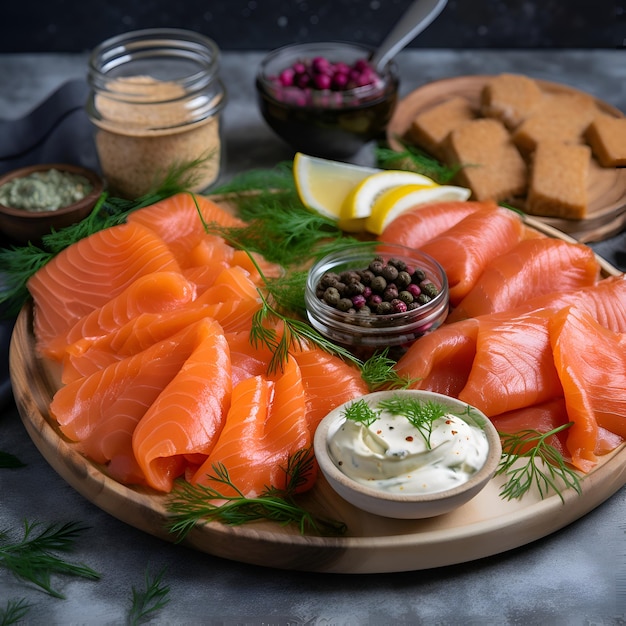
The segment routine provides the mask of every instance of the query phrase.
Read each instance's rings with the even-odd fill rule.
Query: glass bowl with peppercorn
[[[264,119],[273,130],[295,150],[324,158],[346,158],[354,155],[367,143],[382,136],[397,104],[399,82],[395,63],[391,62],[379,73],[369,64],[370,49],[356,44],[337,42],[289,45],[273,51],[261,61],[256,80],[257,99]]]
[[[82,220],[91,212],[104,188],[103,180],[96,172],[78,165],[53,163],[33,165],[17,169],[0,176],[0,234],[12,244],[39,243],[42,237],[53,229],[58,230]]]
[[[348,349],[359,358],[367,359],[376,352],[388,348],[390,357],[398,359],[415,340],[440,326],[447,316],[449,307],[449,292],[447,278],[443,268],[430,256],[403,246],[381,242],[362,242],[325,256],[312,266],[307,277],[305,300],[309,322],[320,333],[335,343]]]

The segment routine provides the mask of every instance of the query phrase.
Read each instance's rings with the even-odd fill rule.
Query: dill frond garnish
[[[262,254],[266,260],[287,267],[302,264],[303,260],[312,260],[338,247],[342,248],[356,242],[354,238],[346,237],[335,221],[307,209],[301,202],[295,190],[278,193],[263,191],[253,196],[240,195],[233,199],[237,207],[238,216],[247,223],[243,227],[222,227],[211,224],[207,225],[208,231],[222,236],[237,247]]]
[[[580,480],[577,473],[569,467],[560,452],[552,445],[548,443],[550,437],[571,426],[570,422],[544,433],[530,429],[511,434],[500,433],[503,450],[501,462],[495,474],[508,477],[507,482],[503,485],[500,496],[509,500],[514,499],[519,499],[535,485],[542,499],[546,496],[550,488],[564,501],[562,491],[563,485],[567,488],[573,488],[579,495],[581,491]],[[521,459],[526,459],[525,463],[516,467],[516,462]]]
[[[395,369],[396,361],[389,356],[389,348],[385,348],[383,351],[377,352],[363,363],[361,375],[371,391],[376,391],[382,389],[405,389],[410,387],[416,380],[406,376],[400,376]]]
[[[376,147],[376,159],[379,166],[383,169],[396,169],[412,171],[419,173],[432,179],[439,184],[447,184],[452,181],[461,168],[461,166],[452,167],[445,165],[418,148],[402,141],[399,139],[404,149],[402,153],[388,148],[382,147]]]
[[[292,523],[297,525],[302,534],[309,532],[325,535],[335,535],[344,533],[346,529],[343,523],[316,517],[297,504],[294,498],[297,488],[308,480],[308,476],[312,470],[314,457],[311,448],[297,452],[290,458],[286,467],[287,483],[284,491],[269,486],[257,497],[247,497],[233,484],[226,468],[222,463],[213,466],[214,474],[208,475],[208,479],[217,484],[215,488],[208,485],[193,485],[184,481],[177,483],[167,507],[172,517],[167,530],[177,536],[177,542],[182,541],[185,537],[197,524],[216,521],[229,525],[240,525],[254,521],[263,520],[275,521],[283,525]],[[222,495],[218,485],[224,485],[235,491],[235,495]]]
[[[97,580],[101,575],[85,565],[70,563],[53,552],[68,552],[72,550],[77,536],[87,528],[79,523],[51,524],[43,528],[38,534],[34,534],[40,527],[40,523],[31,523],[24,521],[24,537],[18,542],[11,542],[8,537],[8,531],[0,531],[0,566],[10,571],[17,577],[27,582],[31,582],[53,597],[64,598],[62,594],[52,587],[51,576],[57,574],[85,578],[91,580]]]
[[[424,440],[429,450],[431,447],[430,439],[432,432],[434,422],[449,413],[449,409],[443,405],[432,401],[422,401],[415,398],[410,398],[392,397],[380,401],[379,407],[397,416],[404,416],[418,431]]]
[[[228,194],[232,193],[239,194],[249,192],[256,192],[260,190],[269,190],[284,191],[295,190],[295,181],[293,175],[293,162],[289,161],[277,164],[274,168],[266,169],[255,169],[243,172],[237,175],[230,181],[211,190],[213,194]]]
[[[360,399],[352,402],[344,409],[343,414],[346,420],[354,421],[354,422],[362,424],[368,427],[374,423],[380,416],[380,411],[375,410],[367,401]]]
[[[149,619],[158,611],[165,607],[170,601],[169,595],[170,589],[169,585],[161,584],[167,568],[164,568],[153,577],[148,570],[145,574],[145,590],[139,591],[133,586],[132,588],[131,607],[128,614],[128,624],[134,626],[142,623]]]
[[[271,305],[267,297],[259,290],[262,301],[262,306],[253,316],[250,338],[252,345],[256,348],[262,345],[266,346],[272,353],[268,368],[269,374],[278,371],[289,356],[289,351],[300,349],[310,344],[315,345],[329,353],[340,357],[349,362],[361,367],[363,363],[348,350],[334,343],[319,333],[307,323],[299,319],[286,316]],[[278,332],[276,328],[278,322],[282,323],[282,332]]]
[[[0,626],[8,626],[21,622],[32,606],[25,598],[19,598],[21,599],[7,601],[6,607],[4,609],[0,609]]]

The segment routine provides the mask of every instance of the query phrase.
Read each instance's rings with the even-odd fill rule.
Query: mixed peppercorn
[[[382,256],[376,256],[366,268],[345,270],[341,272],[326,272],[317,283],[316,290],[317,297],[330,306],[340,311],[365,315],[386,315],[410,311],[425,305],[438,295],[439,291],[436,285],[428,279],[424,271],[418,268],[412,268],[400,259],[390,258],[386,261]]]

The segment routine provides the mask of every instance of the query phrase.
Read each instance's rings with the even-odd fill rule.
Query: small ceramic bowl
[[[399,82],[395,64],[391,62],[377,75],[375,81],[367,84],[345,88],[320,88],[315,84],[305,86],[286,84],[282,73],[300,63],[307,64],[323,59],[333,64],[342,63],[349,67],[367,60],[371,53],[370,49],[354,44],[339,42],[288,45],[271,52],[261,61],[256,80],[257,99],[262,115],[270,127],[295,150],[324,158],[347,158],[357,153],[366,143],[383,136],[397,103]]]
[[[319,424],[314,439],[315,454],[321,471],[326,480],[336,493],[357,508],[383,517],[401,519],[417,519],[433,517],[448,513],[468,502],[482,490],[494,475],[501,460],[502,448],[497,430],[486,416],[476,409],[448,396],[422,390],[396,390],[371,393],[361,398],[374,407],[380,400],[395,396],[415,398],[423,402],[434,402],[448,407],[450,412],[483,431],[487,446],[486,459],[481,467],[471,474],[466,481],[451,488],[430,493],[397,493],[379,488],[377,484],[368,485],[349,477],[338,467],[329,448],[329,440],[345,422],[345,409],[351,402],[341,405],[329,413]]]
[[[319,260],[309,271],[305,291],[305,299],[308,319],[312,326],[325,337],[351,351],[357,356],[365,360],[377,351],[388,349],[392,358],[398,359],[415,340],[440,326],[447,317],[449,309],[449,287],[445,272],[439,263],[430,256],[404,246],[379,242],[365,242],[350,246],[339,252],[334,252]],[[435,285],[439,293],[427,303],[404,312],[370,315],[355,314],[355,311],[342,311],[328,304],[318,296],[317,290],[321,278],[329,272],[338,273],[348,270],[366,269],[375,256],[380,256],[386,261],[396,259],[404,262],[410,270],[420,269],[425,273],[427,281]]]
[[[16,179],[25,177],[36,172],[46,172],[52,170],[80,175],[87,179],[91,185],[91,191],[81,199],[67,206],[54,210],[34,211],[6,206],[0,203],[0,233],[13,242],[23,245],[29,241],[35,243],[39,242],[42,236],[48,233],[53,229],[57,230],[82,220],[88,215],[95,205],[104,188],[103,181],[99,175],[90,169],[69,164],[58,164],[38,164],[17,169],[0,176],[0,186]]]

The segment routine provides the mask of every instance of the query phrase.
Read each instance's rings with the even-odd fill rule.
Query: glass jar
[[[88,78],[90,92],[86,108],[89,117],[96,127],[95,140],[103,175],[111,191],[122,197],[136,198],[154,189],[176,167],[194,165],[189,171],[191,191],[203,192],[217,181],[224,156],[221,134],[221,112],[226,102],[226,91],[218,76],[220,52],[213,40],[194,32],[178,29],[149,29],[126,33],[107,40],[94,49],[89,59]]]
[[[449,308],[449,289],[446,274],[437,261],[430,256],[404,246],[378,242],[368,242],[348,247],[344,251],[332,253],[314,264],[308,273],[305,294],[305,300],[308,319],[316,330],[335,343],[349,350],[364,361],[378,351],[388,348],[390,358],[399,359],[412,343],[421,336],[438,328],[446,319]],[[385,264],[394,259],[403,262],[410,274],[419,269],[425,274],[425,281],[434,283],[438,293],[426,303],[405,311],[387,314],[361,313],[356,310],[342,311],[324,301],[318,291],[319,282],[325,274],[366,270],[375,257],[380,257]]]

